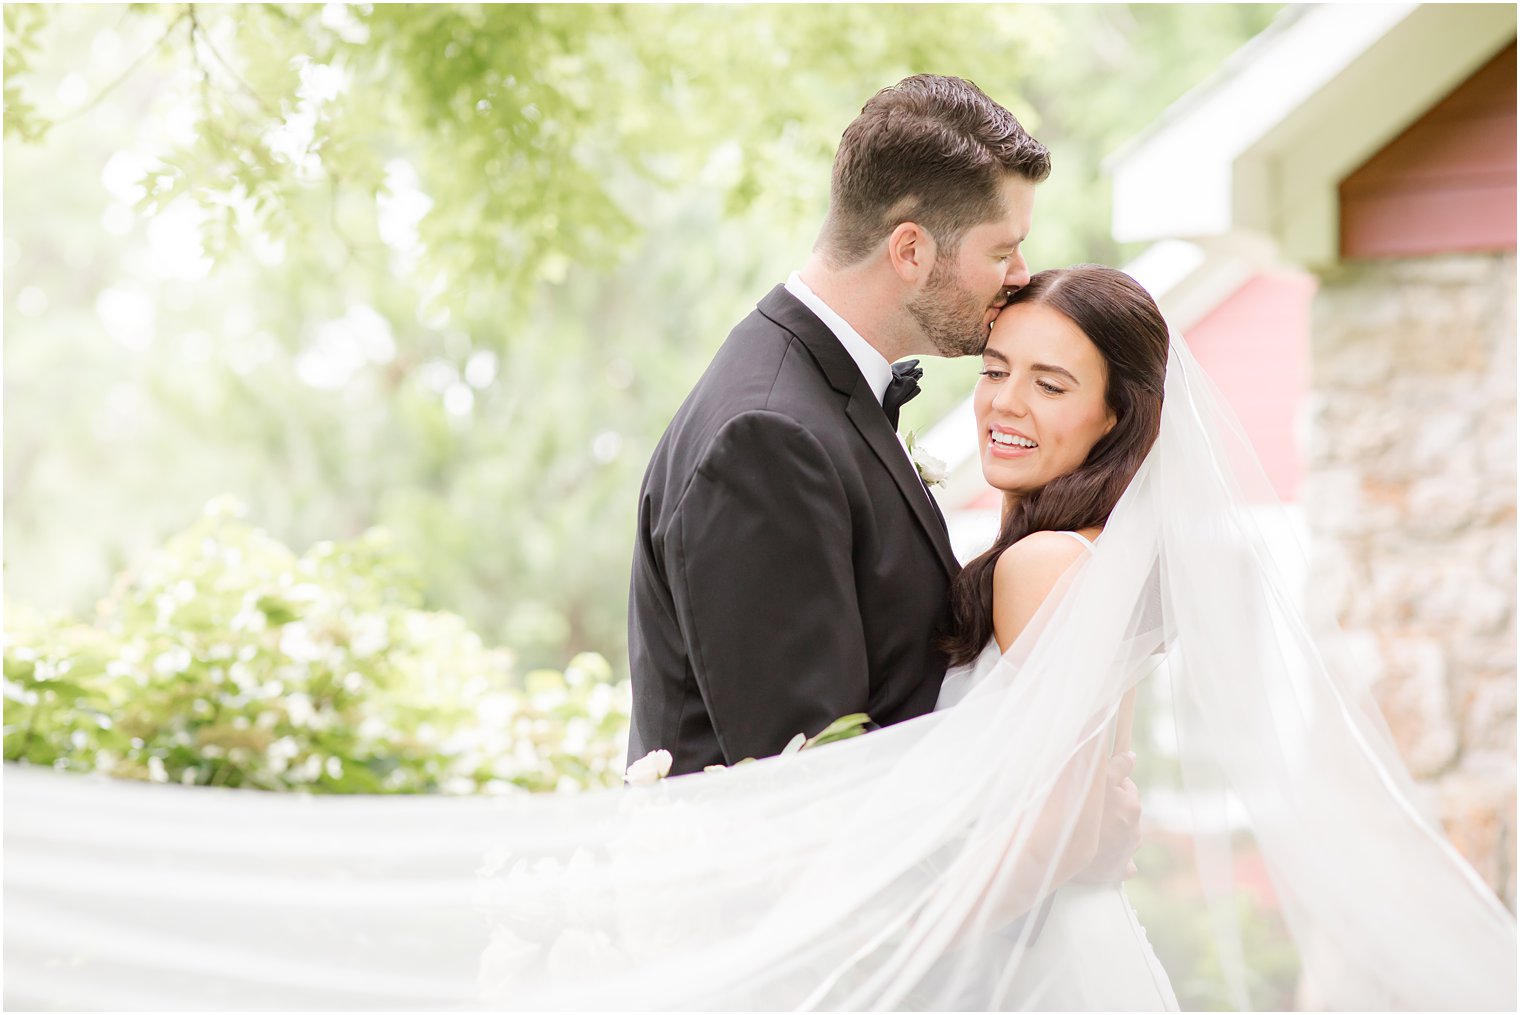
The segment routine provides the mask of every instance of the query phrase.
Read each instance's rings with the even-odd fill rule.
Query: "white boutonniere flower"
[[[948,467],[944,461],[926,451],[916,440],[916,432],[909,432],[905,443],[910,457],[921,479],[926,486],[932,487],[941,483],[948,477]]]
[[[629,765],[625,773],[625,782],[631,786],[640,786],[651,785],[668,776],[673,762],[673,756],[668,750],[656,749]]]

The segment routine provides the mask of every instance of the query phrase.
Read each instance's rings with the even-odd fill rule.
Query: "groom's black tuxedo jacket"
[[[881,726],[912,718],[934,708],[946,663],[931,641],[946,612],[948,583],[958,569],[941,517],[854,360],[829,329],[784,287],[778,286],[734,329],[676,415],[654,453],[641,490],[628,617],[633,703],[630,761],[661,747],[674,753],[673,775],[778,753],[798,732],[811,736],[841,715],[866,711]]]

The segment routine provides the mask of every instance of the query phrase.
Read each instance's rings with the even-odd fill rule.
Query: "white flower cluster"
[[[668,776],[673,762],[673,756],[668,750],[658,749],[650,752],[627,767],[625,777],[627,784],[634,786],[651,785]]]
[[[947,464],[941,459],[930,453],[919,443],[916,432],[911,432],[906,437],[905,444],[911,460],[925,485],[931,487],[941,484],[948,478],[949,470]]]
[[[511,652],[485,646],[457,615],[421,610],[397,588],[384,534],[372,533],[349,544],[320,543],[301,557],[240,520],[230,505],[220,502],[190,531],[170,541],[137,571],[119,580],[96,626],[10,607],[5,642],[6,758],[151,780],[331,792],[567,792],[620,782],[631,695],[599,655],[577,655],[563,671],[517,672]]]

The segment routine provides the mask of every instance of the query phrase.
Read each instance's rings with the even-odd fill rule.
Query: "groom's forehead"
[[[1026,223],[1014,223],[1005,218],[986,222],[973,229],[979,239],[990,247],[1016,247],[1026,239],[1029,231]]]
[[[1026,239],[1032,224],[1032,215],[1035,196],[1035,186],[1020,177],[1011,176],[1005,181],[1002,201],[998,216],[982,223],[982,228],[997,234],[999,239],[1017,243]]]

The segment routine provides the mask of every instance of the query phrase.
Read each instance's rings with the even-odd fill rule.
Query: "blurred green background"
[[[625,610],[639,480],[658,436],[732,325],[806,257],[825,211],[831,157],[841,131],[875,90],[922,70],[971,77],[1054,151],[1027,250],[1033,270],[1085,260],[1121,264],[1133,253],[1112,243],[1102,160],[1269,22],[1278,5],[596,6],[141,5],[108,7],[5,6],[4,487],[5,759],[156,781],[326,792],[564,792],[620,783],[627,708]],[[1202,898],[1185,875],[1186,842],[1148,843],[1132,892],[1187,1006],[1222,1007]],[[1260,1000],[1290,1001],[1296,965],[1268,891],[1240,895]],[[926,428],[969,391],[977,363],[928,360],[925,393],[904,410],[904,429]]]
[[[806,256],[826,207],[829,164],[839,134],[873,91],[916,71],[966,75],[1007,106],[1054,152],[1054,172],[1038,196],[1030,266],[1126,259],[1108,236],[1108,195],[1100,161],[1269,21],[1275,5],[620,6],[272,5],[5,6],[5,593],[8,603],[89,615],[116,575],[197,519],[205,502],[224,493],[245,504],[248,519],[295,549],[384,527],[415,569],[425,606],[459,613],[488,643],[508,645],[528,668],[595,651],[626,672],[624,617],[638,483],[654,442],[729,328]],[[926,395],[907,408],[904,426],[924,427],[967,392],[975,364],[930,361]]]

